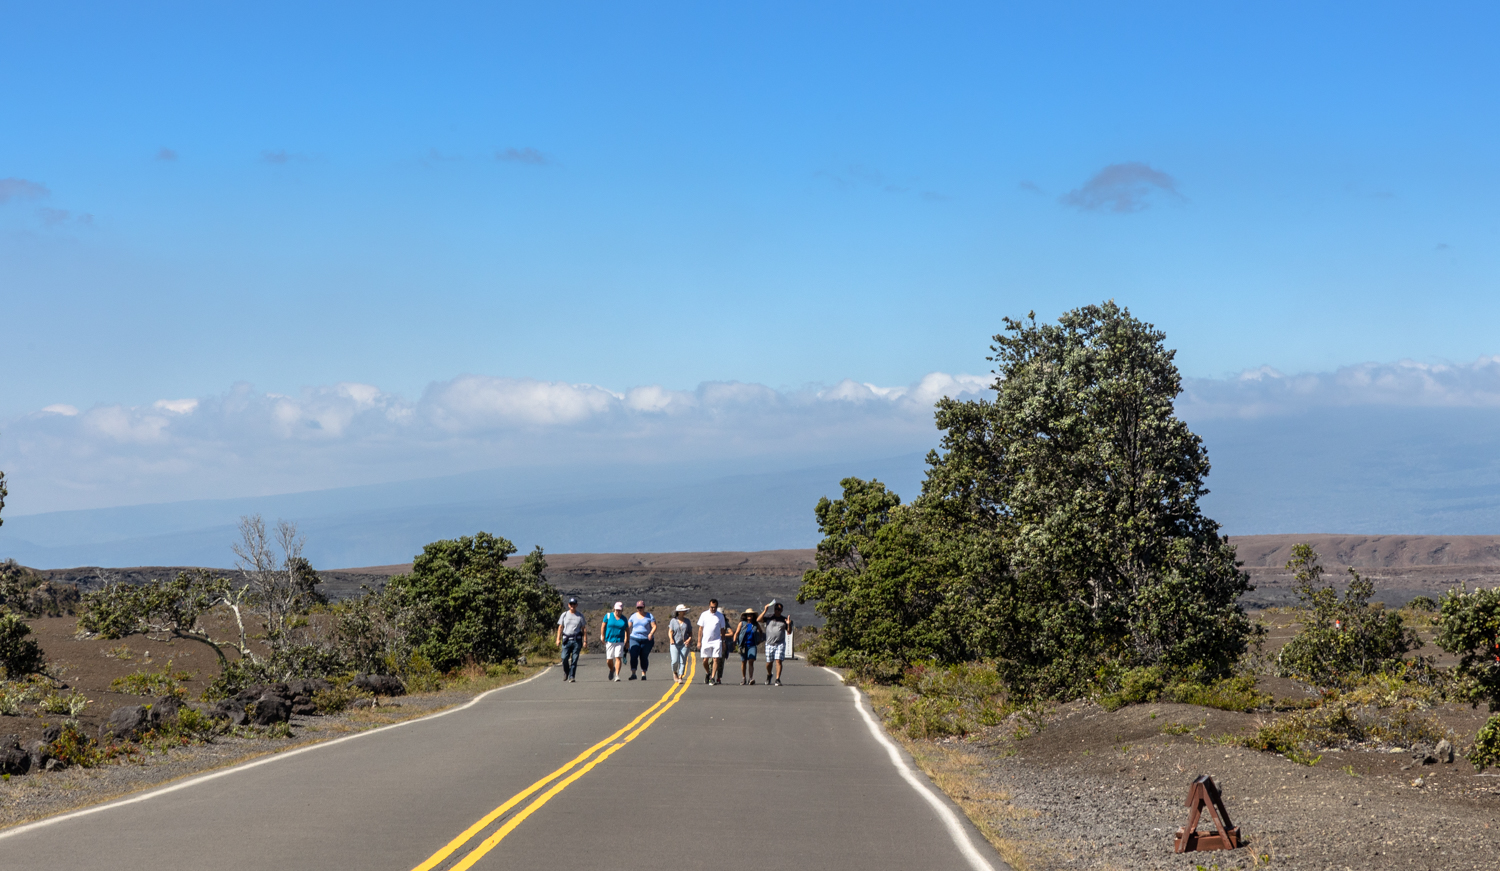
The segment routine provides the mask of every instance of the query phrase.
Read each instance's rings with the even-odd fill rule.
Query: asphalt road
[[[698,680],[675,693],[665,656],[659,656],[649,681],[606,683],[602,657],[584,657],[576,684],[562,682],[560,668],[492,693],[464,709],[380,730],[215,776],[187,781],[98,810],[0,833],[0,868],[7,869],[320,869],[581,868],[627,869],[660,863],[676,868],[963,869],[1006,867],[968,821],[917,774],[897,768],[899,754],[873,734],[853,692],[824,670],[788,661],[782,687],[738,686],[737,661],[732,683],[710,687]]]

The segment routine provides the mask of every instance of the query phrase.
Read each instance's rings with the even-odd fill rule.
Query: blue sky
[[[817,411],[840,384],[869,385],[889,425],[857,446],[866,456],[910,452],[929,374],[984,375],[987,343],[1005,315],[1042,315],[1113,297],[1165,331],[1187,377],[1233,386],[1261,367],[1335,386],[1353,365],[1410,362],[1450,373],[1443,397],[1382,394],[1387,405],[1490,407],[1499,317],[1500,91],[1499,14],[1491,4],[860,4],[720,4],[0,4],[7,35],[0,57],[0,315],[6,347],[0,385],[0,462],[14,481],[11,512],[348,485],[522,462],[641,459],[619,443],[560,451],[583,423],[641,411],[631,390],[657,390],[697,409],[662,431],[643,424],[637,439],[729,462],[752,456],[824,463],[842,440],[875,425]],[[184,443],[162,435],[238,398],[305,424],[329,397],[424,419],[421,436],[355,429],[411,462],[398,468],[337,447],[267,466],[291,444],[223,417]],[[713,453],[727,438],[709,386],[724,381],[763,390],[777,408],[814,409],[755,445]],[[469,385],[525,442],[426,418]],[[1329,408],[1365,401],[1324,391]]]

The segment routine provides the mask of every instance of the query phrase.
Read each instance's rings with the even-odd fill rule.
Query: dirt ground
[[[117,707],[147,703],[150,699],[111,690],[111,681],[137,671],[158,672],[169,665],[172,672],[187,672],[192,676],[182,684],[194,700],[221,671],[213,648],[200,642],[186,640],[154,641],[138,635],[118,640],[83,640],[76,638],[76,616],[30,618],[26,620],[47,658],[49,670],[63,688],[62,693],[79,692],[89,699],[89,704],[77,718],[86,735],[95,736],[99,727]],[[51,714],[39,716],[0,716],[0,737],[15,735],[24,744],[39,738],[48,724],[61,723],[65,717]],[[210,619],[217,637],[227,637],[231,625],[227,615],[213,615]]]
[[[1424,763],[1427,747],[1325,748],[1313,767],[1235,744],[1232,738],[1252,734],[1277,713],[1239,713],[1168,703],[1130,706],[1111,713],[1089,700],[1051,707],[1038,723],[1019,715],[983,733],[931,742],[903,740],[918,762],[957,801],[1019,871],[1113,871],[1117,869],[1220,869],[1261,867],[1303,869],[1500,869],[1500,770],[1479,772],[1459,754],[1452,763]],[[1173,835],[1187,821],[1186,796],[1192,780],[1210,774],[1221,787],[1232,823],[1240,827],[1245,846],[1239,850],[1174,854]],[[1490,714],[1484,706],[1444,704],[1430,711],[1455,737],[1453,743],[1461,755]],[[1261,653],[1269,657],[1297,631],[1292,614],[1275,610],[1257,615],[1271,629]],[[1261,677],[1257,688],[1285,704],[1315,698],[1317,691],[1285,678]],[[1421,652],[1448,666],[1453,660],[1429,644]]]

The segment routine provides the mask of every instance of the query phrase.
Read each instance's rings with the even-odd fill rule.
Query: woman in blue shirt
[[[604,647],[609,671],[609,679],[617,682],[622,680],[620,674],[623,669],[623,658],[628,624],[624,616],[624,602],[615,602],[613,612],[605,615],[601,622],[600,639]]]

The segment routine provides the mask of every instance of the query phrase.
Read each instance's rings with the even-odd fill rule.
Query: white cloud
[[[1469,363],[1451,364],[1430,364],[1407,360],[1391,363],[1364,363],[1341,367],[1333,372],[1288,375],[1268,366],[1247,370],[1227,379],[1186,379],[1179,407],[1185,415],[1201,417],[1257,417],[1331,407],[1376,406],[1471,408],[1500,408],[1500,356],[1486,356]]]
[[[58,404],[0,426],[0,466],[9,472],[16,513],[319,489],[522,465],[710,463],[732,470],[750,462],[775,465],[830,461],[847,456],[888,456],[929,448],[936,440],[931,406],[941,395],[972,396],[988,389],[987,377],[931,373],[912,385],[888,387],[848,380],[830,388],[783,391],[747,382],[709,382],[687,391],[646,384],[618,392],[593,384],[469,375],[431,384],[414,401],[367,384],[345,383],[308,388],[293,396],[262,392],[242,383],[217,396],[160,400],[144,406],[100,405],[84,411]]]

